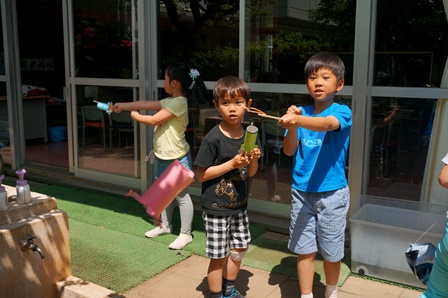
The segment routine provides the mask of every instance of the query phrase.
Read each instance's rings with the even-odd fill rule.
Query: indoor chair
[[[83,148],[85,145],[85,132],[86,128],[91,128],[100,129],[102,132],[102,143],[105,149],[106,131],[106,126],[104,112],[96,107],[96,105],[87,105],[81,107],[82,117],[82,122]]]
[[[112,137],[113,131],[116,131],[118,135],[118,145],[121,146],[121,133],[124,132],[126,140],[126,148],[128,145],[128,133],[133,133],[134,130],[133,119],[132,119],[129,111],[123,111],[119,113],[112,113],[109,116],[109,144],[110,150],[112,147]]]

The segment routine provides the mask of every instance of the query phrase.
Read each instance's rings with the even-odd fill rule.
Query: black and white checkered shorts
[[[251,238],[249,227],[249,219],[247,213],[247,209],[235,215],[227,216],[221,216],[211,215],[203,212],[203,219],[207,237],[206,244],[206,256],[213,259],[220,259],[226,257],[228,253],[228,249],[241,248],[247,248]]]

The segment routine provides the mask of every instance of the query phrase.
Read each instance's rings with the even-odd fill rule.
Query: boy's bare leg
[[[312,254],[298,255],[297,268],[298,278],[300,289],[301,294],[310,294],[313,288],[314,274],[314,262],[316,253],[310,253]]]
[[[324,270],[326,278],[326,283],[329,285],[336,285],[338,282],[341,266],[341,261],[335,262],[329,262],[325,260],[324,261]]]
[[[227,279],[228,280],[236,280],[236,279],[238,275],[241,264],[242,261],[236,261],[229,257],[227,257],[225,262],[223,272],[223,277]],[[248,249],[233,249],[233,251],[243,252],[244,251]]]
[[[326,284],[325,297],[337,297],[337,285],[340,273],[341,263],[341,261],[335,262],[329,262],[324,260],[324,268],[326,279]]]
[[[208,268],[207,281],[208,279],[209,290],[212,292],[221,292],[222,290],[222,285],[223,269],[227,259],[227,256],[226,258],[218,259],[210,259],[210,263]]]

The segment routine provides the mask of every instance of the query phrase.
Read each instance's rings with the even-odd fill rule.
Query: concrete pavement
[[[209,297],[208,287],[206,277],[209,259],[194,255],[122,294],[127,298],[151,298],[155,297],[178,298],[187,297],[192,298],[199,297]],[[300,297],[297,279],[246,266],[242,266],[237,281],[237,290],[248,298],[254,297],[279,298],[295,298]],[[421,292],[394,285],[371,280],[354,276],[349,276],[345,282],[339,289],[338,298],[352,298],[356,297],[377,298],[387,297],[390,298],[418,298]],[[324,287],[320,284],[316,284],[313,291],[316,298],[324,297]]]

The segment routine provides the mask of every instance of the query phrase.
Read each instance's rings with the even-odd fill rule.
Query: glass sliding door
[[[78,1],[70,1],[69,11],[70,19],[69,31],[70,43],[70,61],[72,66],[69,73],[70,81],[75,82],[70,86],[72,101],[73,132],[76,140],[75,153],[75,168],[78,176],[107,181],[123,185],[139,185],[138,180],[141,176],[140,161],[140,147],[138,127],[126,112],[116,114],[108,112],[107,108],[109,103],[134,101],[138,99],[139,93],[137,50],[138,43],[137,38],[137,1],[132,0],[120,1],[112,0],[90,1]],[[119,179],[124,176],[130,179]]]
[[[416,201],[426,201],[427,197],[423,189],[425,174],[430,171],[430,142],[437,142],[432,135],[437,103],[442,86],[442,79],[448,55],[446,34],[448,27],[443,1],[439,0],[425,3],[418,1],[410,1],[404,6],[388,1],[378,1],[376,20],[376,36],[371,100],[369,150],[368,173],[365,184],[365,193],[370,195]],[[386,21],[392,16],[391,21]]]
[[[4,50],[4,44],[3,23],[2,14],[1,12],[2,8],[0,5],[0,174],[3,174],[4,159],[10,158],[9,130],[8,117],[8,105],[6,87],[5,59]]]
[[[210,92],[206,101],[199,101],[191,95],[187,93],[189,113],[189,125],[186,132],[186,138],[190,145],[193,161],[195,158],[202,138],[219,120],[219,115],[213,104],[211,91],[216,81],[220,78],[227,75],[238,76],[239,38],[239,1],[209,1],[200,8],[195,1],[177,1],[177,5],[172,1],[160,1],[158,8],[158,28],[157,75],[159,90],[159,99],[167,97],[163,89],[164,72],[167,66],[176,61],[186,63],[192,68],[197,69],[200,73],[201,78],[205,81]],[[201,184],[196,180],[191,186],[196,189],[190,192],[200,196]]]
[[[245,55],[244,78],[249,84],[252,92],[253,106],[273,116],[279,117],[285,114],[288,108],[292,105],[300,106],[313,105],[313,101],[306,88],[306,79],[304,75],[304,67],[307,60],[317,52],[328,51],[337,53],[346,65],[345,86],[342,92],[336,96],[335,101],[351,106],[351,96],[347,95],[352,84],[353,70],[353,55],[356,6],[356,1],[349,1],[335,8],[332,3],[313,1],[288,1],[286,6],[275,1],[264,1],[258,2],[246,1],[245,43],[246,51]],[[282,149],[284,130],[276,123],[257,116],[250,115],[250,121],[258,126],[264,155],[261,161],[260,169],[252,181],[252,196],[263,201],[274,202],[288,206],[291,201],[291,194],[292,158],[283,154]]]
[[[19,47],[20,51],[20,68],[25,146],[25,158],[27,163],[36,163],[67,168],[69,167],[67,128],[67,106],[64,92],[65,84],[65,74],[62,4],[62,0],[40,1],[21,0],[16,2]]]

